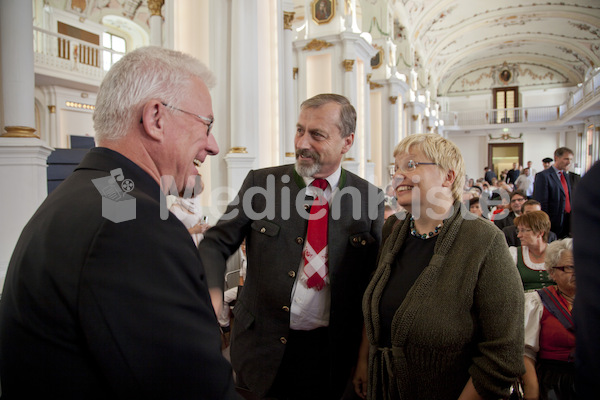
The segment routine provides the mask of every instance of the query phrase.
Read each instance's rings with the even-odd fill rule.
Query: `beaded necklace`
[[[411,235],[424,240],[433,237],[437,235],[441,229],[444,223],[444,221],[443,221],[438,225],[435,228],[433,232],[429,232],[428,234],[419,234],[416,229],[415,226],[415,222],[413,217],[411,215],[410,220],[410,233]]]

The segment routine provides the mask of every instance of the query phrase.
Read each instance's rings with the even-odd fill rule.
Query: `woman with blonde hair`
[[[490,222],[476,217],[461,207],[464,178],[464,161],[456,145],[436,134],[416,134],[403,139],[394,150],[396,172],[394,182],[398,203],[408,211],[404,216],[393,215],[385,222],[378,267],[365,293],[363,304],[365,331],[353,382],[358,396],[370,399],[462,399],[499,398],[508,396],[510,385],[524,372],[523,357],[523,288],[507,248],[503,234]]]

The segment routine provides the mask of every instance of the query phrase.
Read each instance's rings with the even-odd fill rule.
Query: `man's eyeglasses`
[[[559,266],[553,267],[553,269],[557,269],[563,271],[561,272],[570,273],[574,273],[575,271],[575,270],[574,266],[570,265],[571,266],[567,265],[569,266]]]
[[[405,164],[401,163],[398,164],[398,168],[397,169],[401,172],[405,173],[414,171],[419,165],[438,165],[437,163],[425,162],[416,162],[412,160],[408,160]]]
[[[163,106],[191,115],[197,118],[206,126],[207,126],[207,136],[209,136],[211,131],[212,126],[214,122],[214,118],[211,118],[195,114],[175,107],[167,104],[164,102],[162,102]]]

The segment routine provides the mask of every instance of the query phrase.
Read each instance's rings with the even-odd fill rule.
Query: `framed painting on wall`
[[[318,24],[323,24],[328,23],[332,19],[335,14],[335,0],[314,0],[311,8],[313,21]]]

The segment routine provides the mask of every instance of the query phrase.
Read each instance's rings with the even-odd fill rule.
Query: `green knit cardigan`
[[[478,393],[484,398],[497,399],[507,396],[510,385],[525,371],[523,361],[524,338],[523,287],[502,232],[490,222],[470,214],[466,220],[461,213],[461,205],[458,201],[454,206],[454,213],[445,223],[440,233],[430,262],[418,278],[395,314],[392,323],[392,348],[379,347],[379,303],[400,249],[409,232],[409,213],[403,221],[394,216],[389,218],[383,228],[383,244],[377,269],[364,295],[363,310],[367,335],[370,343],[369,360],[368,400],[388,399],[394,384],[401,399],[457,399],[470,376]]]

